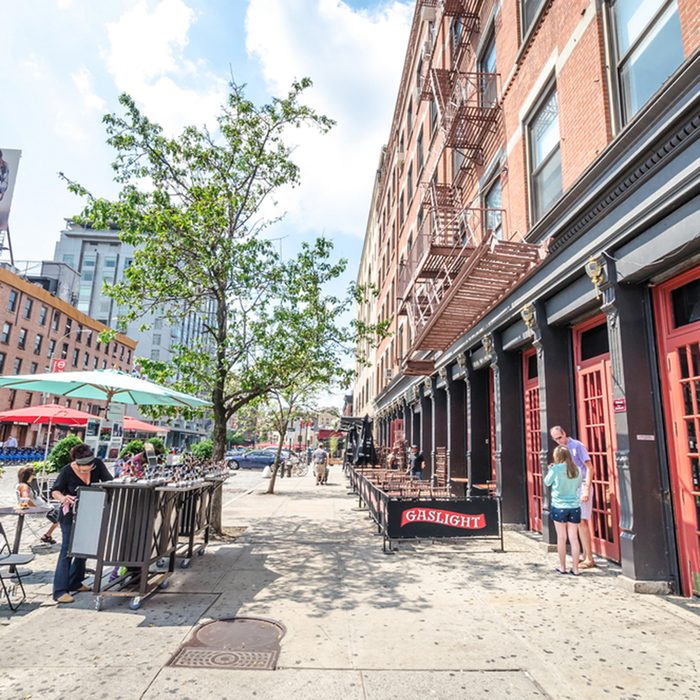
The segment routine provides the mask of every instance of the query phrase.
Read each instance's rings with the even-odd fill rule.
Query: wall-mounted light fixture
[[[600,298],[602,293],[600,287],[605,281],[605,274],[603,266],[598,258],[591,256],[585,265],[585,271],[587,275],[593,283],[596,294],[596,298]]]

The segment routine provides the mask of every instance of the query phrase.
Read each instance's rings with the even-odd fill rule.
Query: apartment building
[[[471,484],[495,481],[505,520],[542,533],[545,542],[553,539],[542,475],[551,455],[550,427],[560,425],[587,444],[594,468],[593,538],[595,553],[621,565],[623,580],[636,589],[700,594],[700,397],[691,389],[700,378],[700,140],[700,6],[691,0],[422,0],[417,2],[392,124],[369,214],[376,231],[377,316],[390,322],[393,333],[377,350],[370,379],[379,443],[391,444],[397,429],[422,448],[429,472],[434,469],[436,451],[446,449],[448,477],[468,478]]]
[[[49,371],[74,371],[113,368],[128,372],[131,368],[137,345],[136,341],[120,333],[109,343],[100,343],[98,334],[109,329],[80,311],[66,301],[52,294],[36,283],[32,282],[3,266],[0,270],[0,373],[5,375],[42,373]],[[98,415],[105,402],[47,396],[34,392],[0,389],[0,411],[26,407],[52,401]],[[38,438],[39,426],[0,424],[0,439],[5,440],[13,433],[21,445],[35,445]]]

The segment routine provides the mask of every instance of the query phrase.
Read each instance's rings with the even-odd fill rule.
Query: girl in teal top
[[[579,491],[582,479],[580,471],[573,461],[569,450],[564,446],[559,445],[554,451],[553,456],[555,463],[550,466],[544,480],[544,484],[551,487],[551,501],[550,516],[554,522],[557,535],[557,548],[560,564],[556,571],[561,574],[566,574],[566,549],[567,537],[571,546],[572,565],[571,574],[578,576],[579,572],[578,568],[580,551],[578,535],[578,526],[581,520],[581,513]]]

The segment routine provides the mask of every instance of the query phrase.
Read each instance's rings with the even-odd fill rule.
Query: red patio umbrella
[[[125,431],[145,432],[156,433],[165,433],[169,432],[169,428],[154,425],[137,419],[130,416],[124,416],[123,425]]]
[[[94,415],[54,403],[0,412],[0,422],[7,422],[39,424],[48,424],[44,460],[45,462],[48,454],[49,438],[52,424],[85,426],[90,419],[95,419]]]

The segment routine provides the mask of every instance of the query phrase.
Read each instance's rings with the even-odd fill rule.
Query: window
[[[528,127],[531,172],[530,177],[531,194],[532,222],[537,221],[554,203],[562,193],[562,181],[560,151],[560,140],[558,118],[558,106],[556,89],[552,89],[545,97],[530,121]]]
[[[18,375],[16,374],[20,374],[22,363],[22,359],[17,357],[14,361],[13,366],[13,374]]]
[[[461,17],[458,16],[453,19],[450,30],[453,61],[456,57],[455,54],[464,33],[464,25]]]
[[[61,313],[56,310],[54,310],[52,316],[52,322],[51,326],[52,330],[57,331],[60,323],[60,314]]]
[[[16,390],[10,390],[9,400],[10,406],[10,408],[14,408],[15,403],[16,399]]]
[[[411,202],[413,195],[413,164],[411,164],[408,169],[407,178],[407,202]]]
[[[93,369],[97,369],[98,367],[98,363],[99,361],[97,357],[95,356],[93,359]]]
[[[617,78],[623,124],[632,118],[683,61],[683,49],[677,1],[670,2],[662,0],[614,0],[610,3],[613,19]]]
[[[88,329],[85,333],[84,337],[85,339],[85,343],[87,347],[91,347],[92,345],[92,341],[93,331]]]
[[[62,261],[66,264],[74,268],[75,266],[74,254],[64,254],[62,257]]]
[[[23,313],[23,317],[28,320],[31,318],[31,314],[33,306],[33,301],[31,298],[27,298],[25,301]]]
[[[2,333],[0,337],[0,341],[5,344],[8,344],[11,336],[12,324],[5,322],[3,324]]]
[[[127,363],[130,363],[131,361],[131,352],[130,348],[127,352]]]
[[[495,105],[498,99],[496,74],[497,70],[496,63],[496,49],[495,34],[492,33],[484,48],[479,60],[479,70],[481,74],[481,82],[480,89],[482,104],[483,107],[491,107]]]
[[[67,343],[63,343],[62,347],[61,356],[62,359],[67,359],[68,355],[68,345]]]
[[[83,326],[80,324],[77,325],[76,336],[76,342],[81,342],[83,339],[82,335],[83,333]]]
[[[124,357],[125,349],[123,345],[120,347],[120,351],[119,356],[120,361],[123,361]]]
[[[21,328],[18,335],[18,343],[17,345],[18,349],[25,349],[26,345],[27,329]]]
[[[484,195],[485,221],[485,235],[493,234],[497,239],[502,240],[502,194],[500,177],[497,176],[486,190]]]
[[[432,99],[430,107],[430,115],[431,135],[434,134],[436,127],[437,129],[438,117],[438,111],[436,99]]]
[[[153,337],[153,345],[160,346],[161,342],[161,335],[159,334],[154,334]]]
[[[0,373],[4,372],[4,368],[6,360],[6,353],[2,352],[0,352]]]
[[[84,353],[83,362],[83,367],[86,368],[89,366],[89,358],[90,360],[89,352],[85,351]]]
[[[68,318],[66,320],[65,326],[64,335],[68,335],[71,333],[72,327],[72,319]]]
[[[41,351],[43,340],[43,336],[40,334],[36,334],[34,346],[34,354],[38,355],[42,352]]]
[[[9,293],[7,309],[10,312],[15,312],[16,308],[18,296],[18,292],[12,288]]]
[[[55,351],[57,341],[53,339],[51,339],[48,344],[48,348],[47,355],[48,358],[52,358]]]
[[[30,373],[32,374],[36,374],[38,370],[38,363],[36,362],[32,362],[30,366]]]
[[[39,318],[39,325],[43,326],[45,325],[48,312],[48,310],[46,306],[42,306],[40,309]]]
[[[73,368],[78,366],[79,356],[79,351],[77,348],[73,350],[72,360],[72,364]]]
[[[526,36],[530,28],[536,19],[545,0],[521,0],[521,33],[523,37]]]
[[[107,365],[107,364],[106,360],[103,360],[102,365],[102,369],[106,369]]]
[[[413,108],[412,99],[409,99],[407,110],[406,118],[407,128],[407,133],[410,137],[412,131],[413,123]]]
[[[679,328],[696,322],[700,320],[700,279],[696,279],[689,283],[676,289],[671,292],[671,301],[673,313],[674,328]]]
[[[416,145],[417,170],[417,174],[420,175],[424,165],[424,132],[423,125],[421,125],[418,135]]]
[[[26,393],[25,403],[25,407],[27,407],[31,406],[32,402],[33,395],[31,391]]]
[[[154,323],[154,329],[158,330],[162,328],[162,318],[157,318]]]
[[[77,401],[76,405],[76,409],[80,411],[81,409],[82,411],[82,401]]]
[[[150,359],[154,361],[158,361],[159,359],[159,350],[155,349],[151,351],[150,355]]]

